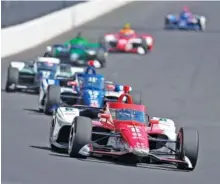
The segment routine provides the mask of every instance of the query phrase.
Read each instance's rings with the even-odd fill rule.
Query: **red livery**
[[[164,118],[157,118],[155,117],[150,119],[146,112],[146,106],[134,104],[132,97],[127,92],[126,86],[125,88],[125,93],[120,96],[117,102],[107,102],[105,106],[98,115],[97,118],[91,118],[80,116],[75,118],[71,127],[69,141],[68,152],[71,157],[106,156],[117,158],[124,163],[133,164],[144,163],[148,164],[152,163],[167,164],[172,164],[176,166],[180,169],[194,170],[197,162],[199,142],[198,131],[193,129],[181,127],[176,135],[176,128],[174,123],[172,120]]]
[[[126,24],[123,29],[119,30],[121,31],[117,33],[111,33],[105,34],[104,39],[105,44],[108,49],[109,52],[122,52],[133,53],[137,53],[142,55],[147,53],[152,50],[154,42],[152,36],[147,34],[139,34],[135,32],[135,31],[131,29],[129,24]]]

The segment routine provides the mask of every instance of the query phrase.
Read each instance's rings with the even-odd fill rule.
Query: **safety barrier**
[[[23,51],[32,48],[61,34],[81,25],[100,16],[124,5],[136,0],[91,0],[91,1],[81,4],[76,5],[72,7],[56,12],[50,14],[45,16],[22,24],[4,29],[1,30],[2,45],[1,54],[1,58],[6,57]]]

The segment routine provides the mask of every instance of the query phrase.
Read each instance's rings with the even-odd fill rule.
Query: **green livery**
[[[56,57],[61,59],[61,62],[66,62],[77,65],[85,65],[90,60],[95,60],[99,62],[100,63],[100,67],[105,67],[106,62],[107,58],[107,52],[105,48],[101,42],[100,43],[96,42],[98,43],[89,42],[87,39],[80,36],[79,36],[67,41],[62,45],[54,45],[49,49],[47,51],[44,56]]]

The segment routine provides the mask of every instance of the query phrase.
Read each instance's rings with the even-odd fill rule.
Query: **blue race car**
[[[179,15],[176,15],[170,14],[165,17],[165,29],[174,29],[185,30],[189,30],[204,31],[206,27],[206,17],[197,15],[193,15],[189,10],[189,8],[185,7],[184,7],[182,11]]]
[[[103,75],[99,74],[97,74],[95,68],[91,66],[89,66],[84,73],[77,73],[72,81],[68,80],[68,85],[70,86],[71,92],[66,93],[62,93],[62,89],[58,82],[54,82],[54,84],[48,86],[48,92],[47,94],[45,106],[47,106],[47,112],[53,113],[52,112],[60,105],[73,105],[77,104],[96,108],[102,108],[104,105],[106,101],[118,100],[119,96],[123,93],[124,86],[115,84],[114,83],[109,81],[105,81],[105,79]],[[130,91],[132,90],[130,87]]]

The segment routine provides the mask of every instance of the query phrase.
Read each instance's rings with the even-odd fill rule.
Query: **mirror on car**
[[[145,115],[146,121],[150,122],[148,121],[150,121],[150,117],[146,112]]]

